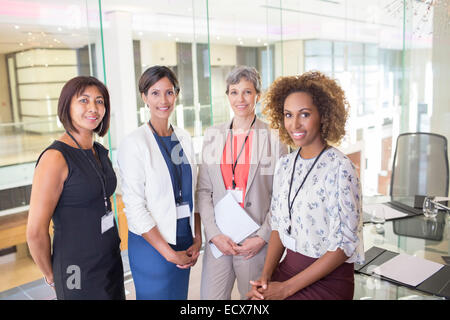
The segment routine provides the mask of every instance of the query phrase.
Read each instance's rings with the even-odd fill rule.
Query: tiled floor
[[[43,278],[40,279],[0,293],[0,300],[50,300],[57,299],[54,290],[46,285]],[[197,263],[191,270],[190,281],[188,295],[188,300],[196,300],[200,299],[200,284],[202,264],[202,255],[200,255]],[[122,251],[122,259],[124,268],[126,297],[127,300],[135,300],[135,292],[134,285],[130,270],[127,251]],[[236,286],[235,286],[232,293],[232,299],[235,300],[239,299],[239,295]]]

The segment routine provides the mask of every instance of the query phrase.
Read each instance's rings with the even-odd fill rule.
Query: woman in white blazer
[[[123,197],[129,230],[128,251],[130,266],[135,286],[137,299],[173,299],[182,300],[187,298],[190,268],[196,263],[201,245],[200,215],[194,211],[194,194],[197,172],[192,144],[189,133],[169,124],[169,118],[174,109],[177,96],[180,90],[176,76],[169,68],[155,65],[144,72],[139,81],[139,89],[143,100],[150,109],[151,120],[134,131],[123,140],[118,151],[118,162],[122,184]]]

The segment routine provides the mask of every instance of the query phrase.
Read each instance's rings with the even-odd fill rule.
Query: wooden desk
[[[26,230],[28,215],[28,211],[18,213],[0,217],[0,249],[11,247],[19,244],[26,243]]]
[[[23,252],[28,255],[26,232],[28,215],[28,210],[3,216],[0,216],[0,249],[9,248],[7,247],[17,246],[19,252]],[[121,250],[127,250],[128,228],[126,217],[123,210],[124,206],[120,195],[117,195],[118,216],[119,224],[119,235],[121,239]],[[51,221],[49,231],[52,236],[53,233],[53,226]],[[114,205],[113,200],[111,196],[111,203]]]

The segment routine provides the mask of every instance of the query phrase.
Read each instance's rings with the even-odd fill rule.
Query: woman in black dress
[[[98,80],[92,77],[79,76],[72,79],[64,85],[58,103],[58,116],[66,131],[61,137],[44,150],[38,159],[33,180],[27,230],[27,239],[32,257],[43,273],[47,284],[55,288],[58,299],[125,299],[123,269],[120,251],[120,240],[111,207],[110,198],[116,187],[116,178],[107,150],[100,144],[94,141],[94,132],[103,137],[109,128],[110,112],[109,94],[106,87]],[[53,252],[51,252],[51,242],[49,232],[49,225],[52,218],[54,229]]]

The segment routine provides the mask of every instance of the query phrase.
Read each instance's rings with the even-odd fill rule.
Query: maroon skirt
[[[353,299],[354,289],[354,267],[353,263],[344,263],[328,275],[320,280],[300,290],[293,295],[285,299],[287,300],[349,300]],[[287,249],[287,253],[283,261],[279,264],[272,277],[271,281],[286,281],[304,270],[317,260],[317,258],[312,258]]]

